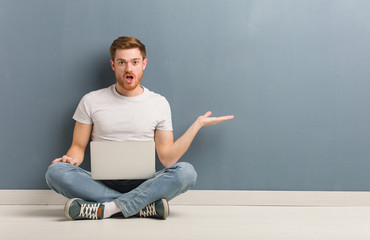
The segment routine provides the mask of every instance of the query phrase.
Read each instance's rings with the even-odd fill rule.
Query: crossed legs
[[[179,162],[169,167],[157,172],[154,177],[147,180],[134,189],[126,193],[121,193],[108,187],[101,182],[91,179],[91,173],[79,167],[66,163],[59,162],[50,165],[46,173],[46,181],[49,187],[56,192],[68,198],[80,198],[87,201],[101,203],[113,201],[119,208],[125,217],[129,217],[135,215],[147,205],[163,198],[168,201],[185,192],[195,184],[197,175],[192,165],[185,162]]]

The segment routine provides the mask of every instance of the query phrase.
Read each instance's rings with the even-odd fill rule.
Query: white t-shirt
[[[116,90],[115,84],[110,87],[91,92],[85,95],[81,100],[72,118],[79,122],[87,124],[93,124],[92,135],[92,140],[125,141],[143,141],[154,140],[154,130],[172,131],[172,125],[170,105],[164,97],[151,91],[144,87],[144,91],[141,95],[133,97],[126,97],[119,94]]]

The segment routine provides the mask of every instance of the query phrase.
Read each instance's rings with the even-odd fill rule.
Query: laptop
[[[120,180],[143,179],[147,179],[153,177],[155,173],[155,145],[154,141],[91,141],[90,145],[91,161],[91,175],[93,180]]]

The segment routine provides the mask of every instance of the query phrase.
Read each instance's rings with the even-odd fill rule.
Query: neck
[[[141,95],[144,91],[144,88],[142,86],[138,85],[135,89],[131,90],[127,90],[122,87],[118,84],[116,84],[115,87],[116,91],[121,95],[127,97],[133,97]]]

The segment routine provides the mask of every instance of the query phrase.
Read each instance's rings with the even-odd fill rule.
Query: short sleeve
[[[170,105],[166,99],[164,99],[162,106],[163,106],[162,110],[161,119],[158,124],[157,123],[156,129],[166,131],[171,131],[173,130],[172,125],[172,121]]]
[[[81,100],[73,116],[73,119],[79,122],[86,124],[92,124],[93,122],[91,118],[90,110],[89,105],[88,98],[86,94]]]

